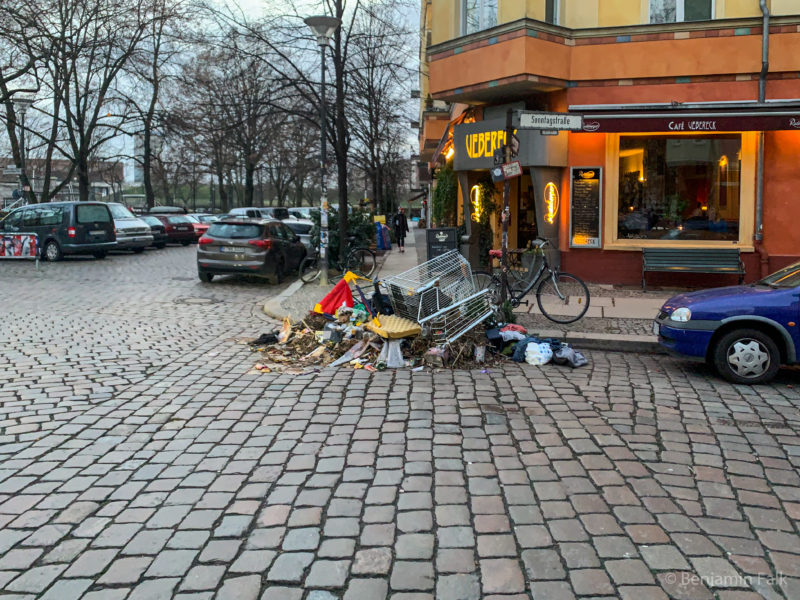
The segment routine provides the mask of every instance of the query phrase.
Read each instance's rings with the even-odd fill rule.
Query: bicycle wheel
[[[562,272],[553,272],[542,280],[536,292],[537,302],[542,314],[551,321],[562,324],[572,323],[582,318],[589,308],[590,299],[588,289],[584,282],[574,275]]]
[[[499,305],[501,296],[501,281],[499,277],[491,273],[484,271],[473,271],[473,281],[476,290],[490,289],[490,303],[493,305]]]
[[[298,268],[300,278],[304,283],[309,283],[317,279],[320,274],[320,267],[318,257],[306,257],[301,263],[299,269]]]
[[[370,278],[375,271],[377,262],[375,253],[369,249],[365,248],[356,248],[349,254],[345,263],[345,271],[351,271],[365,278]]]

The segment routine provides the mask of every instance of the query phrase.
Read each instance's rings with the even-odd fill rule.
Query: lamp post
[[[328,264],[327,251],[329,239],[328,234],[327,164],[327,151],[326,136],[327,120],[325,101],[325,50],[329,45],[332,37],[341,22],[338,18],[330,16],[311,16],[303,21],[310,27],[317,38],[317,42],[320,47],[321,55],[320,120],[321,142],[321,189],[320,212],[320,248],[319,252],[320,268],[320,285],[328,286]]]
[[[34,101],[32,98],[22,97],[18,97],[13,100],[14,107],[19,116],[20,126],[20,141],[19,145],[20,157],[20,164],[21,172],[19,176],[19,182],[20,190],[24,196],[28,196],[24,188],[27,178],[25,174],[25,160],[26,156],[25,143],[25,116],[28,109],[33,105]]]

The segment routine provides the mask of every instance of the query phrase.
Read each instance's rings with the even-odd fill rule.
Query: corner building
[[[523,247],[539,234],[558,244],[562,268],[594,283],[637,284],[641,279],[643,248],[739,248],[750,281],[800,258],[800,42],[800,0],[766,0],[763,11],[760,0],[422,0],[420,155],[430,173],[450,162],[459,181],[459,223],[464,224],[471,259],[477,259],[471,223],[481,199],[475,197],[504,139],[505,118],[508,108],[582,115],[582,131],[517,131],[523,176],[511,181],[510,248]],[[654,284],[722,285],[736,282],[734,277],[651,273],[647,282]],[[499,248],[500,214],[491,218]],[[495,184],[499,199],[503,183]]]

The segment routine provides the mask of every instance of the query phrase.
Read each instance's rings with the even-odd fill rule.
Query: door
[[[285,224],[281,223],[280,227],[283,232],[284,237],[286,241],[287,263],[287,267],[293,270],[299,267],[299,263],[303,258],[305,253],[305,249],[299,237]]]

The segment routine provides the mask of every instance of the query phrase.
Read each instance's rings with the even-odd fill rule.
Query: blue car
[[[800,262],[786,267],[754,284],[713,289],[682,294],[672,297],[662,306],[654,325],[654,331],[659,337],[660,344],[672,354],[694,360],[705,361],[714,368],[726,379],[735,383],[754,384],[767,382],[775,376],[782,364],[798,363],[797,350],[800,343]]]

